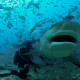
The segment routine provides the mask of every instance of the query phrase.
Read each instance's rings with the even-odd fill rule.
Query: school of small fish
[[[64,15],[66,16],[62,15],[65,13],[61,14],[55,13],[55,17],[51,18],[48,17],[44,18],[43,18],[45,15],[46,11],[47,12],[49,11],[46,9],[45,12],[45,13],[41,12],[40,10],[42,6],[41,6],[44,2],[45,1],[40,0],[39,2],[35,3],[34,0],[32,0],[26,5],[28,6],[25,6],[26,4],[23,5],[25,12],[24,14],[26,15],[21,14],[17,14],[19,13],[15,11],[18,9],[18,6],[14,7],[13,6],[7,7],[0,3],[0,10],[6,11],[5,12],[4,22],[3,24],[8,28],[6,29],[15,31],[15,37],[19,38],[18,39],[18,41],[22,41],[23,37],[24,36],[27,34],[24,35],[25,31],[24,33],[25,29],[25,27],[28,28],[27,23],[26,23],[28,19],[27,18],[29,17],[28,14],[27,15],[29,9],[33,12],[33,16],[37,16],[40,20],[36,21],[34,20],[35,22],[34,26],[29,26],[31,27],[29,33],[32,34],[34,34],[32,33],[36,31],[34,30],[39,30],[39,33],[42,34],[46,31],[48,27],[46,25],[46,28],[43,26],[48,23],[52,23],[52,24],[57,22],[56,18],[57,16],[57,19],[64,20],[68,19],[71,20],[75,19],[75,18],[79,20],[80,18],[80,12],[79,7],[75,5],[75,6],[71,4],[69,5],[70,9],[68,11],[68,15]],[[63,1],[62,0],[58,1],[60,0],[57,0],[57,4],[56,5],[54,1],[49,2],[49,0],[48,1],[48,2],[46,1],[45,3],[47,4],[43,5],[44,8],[46,8],[48,7],[45,5],[51,5],[54,7],[52,8],[57,8],[61,7],[62,9],[66,9],[66,6],[64,6],[68,3],[64,2],[64,5],[59,6],[59,2]],[[18,31],[18,26],[17,28],[19,21],[21,25],[22,23],[21,27],[22,26],[24,27],[22,28],[19,30]],[[6,46],[8,44],[12,44],[8,41],[5,40],[8,38],[3,39],[7,42],[5,42]],[[7,30],[2,29],[0,29],[0,33],[3,33]],[[77,14],[76,16],[72,15],[75,11]],[[79,6],[80,2],[77,2]],[[13,32],[11,32],[11,35],[13,35]],[[13,43],[13,47],[15,46]],[[14,18],[17,20],[12,19]],[[35,17],[33,18],[35,19]]]

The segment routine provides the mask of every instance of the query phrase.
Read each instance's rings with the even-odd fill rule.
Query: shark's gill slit
[[[59,36],[52,37],[50,40],[50,42],[69,42],[76,43],[77,42],[75,38],[69,35],[57,35]]]

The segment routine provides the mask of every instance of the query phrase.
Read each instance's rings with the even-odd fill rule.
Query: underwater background
[[[63,20],[65,17],[66,16],[71,15],[75,17],[73,20],[74,21],[76,21],[80,23],[80,0],[0,0],[0,63],[1,65],[6,64],[6,65],[11,64],[12,64],[14,55],[15,55],[16,50],[17,51],[21,44],[23,44],[24,47],[24,45],[27,40],[40,39],[47,29],[53,24]],[[80,51],[79,49],[79,45],[77,48],[77,52],[79,52]]]

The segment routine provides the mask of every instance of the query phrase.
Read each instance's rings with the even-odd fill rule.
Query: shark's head
[[[63,20],[65,21],[62,21],[52,25],[46,32],[41,39],[41,48],[40,48],[43,54],[47,56],[49,58],[54,59],[52,58],[57,58],[66,57],[72,54],[77,44],[80,32],[80,24],[78,22],[67,20]]]

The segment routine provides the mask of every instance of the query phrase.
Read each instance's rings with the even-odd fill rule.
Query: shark
[[[63,18],[63,20],[71,20],[75,19],[75,15],[74,17],[71,13],[73,12],[70,10],[68,11],[68,15]]]
[[[45,33],[45,35],[44,33],[40,40],[40,50],[36,51],[33,51],[22,55],[20,54],[23,58],[26,54],[27,55],[36,53],[40,53],[44,55],[49,59],[53,59],[64,58],[68,60],[77,66],[80,67],[80,62],[77,58],[74,53],[75,48],[76,48],[78,41],[79,43],[80,29],[80,24],[78,22],[70,20],[65,20],[58,22],[54,24],[50,27],[49,28]]]
[[[67,15],[69,16],[64,16],[66,17],[62,19],[64,20],[71,20],[75,18],[73,15]]]

